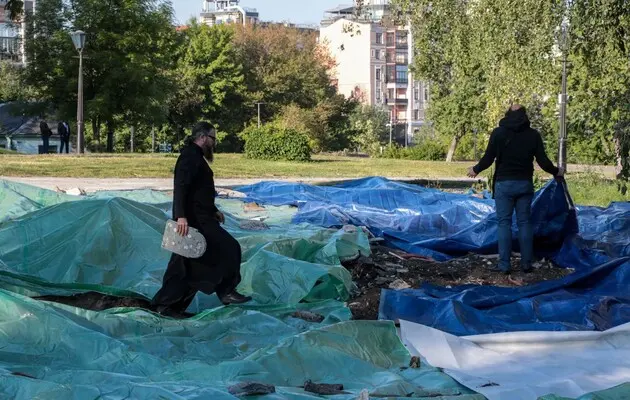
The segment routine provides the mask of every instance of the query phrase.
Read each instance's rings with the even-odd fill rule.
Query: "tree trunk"
[[[91,120],[92,124],[93,136],[93,139],[98,143],[100,143],[100,121],[98,116]]]
[[[614,142],[616,161],[615,172],[617,180],[626,180],[630,179],[630,143],[622,138],[620,133],[619,135],[615,135]]]
[[[446,162],[452,162],[460,137],[456,135],[454,135],[450,145],[449,148],[446,159]]]
[[[133,153],[134,153],[134,144],[135,128],[136,127],[132,126],[130,128],[130,152]]]
[[[113,151],[114,128],[113,121],[109,120],[111,121],[107,121],[107,152],[112,153]]]

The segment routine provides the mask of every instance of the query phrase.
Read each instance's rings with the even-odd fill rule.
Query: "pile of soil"
[[[507,275],[497,270],[498,256],[490,256],[470,255],[445,262],[439,262],[379,246],[373,248],[372,257],[364,257],[343,264],[351,273],[358,289],[348,303],[355,320],[374,320],[378,318],[381,289],[396,289],[419,288],[424,282],[444,287],[451,287],[470,284],[482,286],[516,287],[559,278],[569,275],[574,270],[559,268],[546,259],[537,261],[532,272],[524,274],[520,269],[520,259],[517,254],[513,257],[511,273]]]

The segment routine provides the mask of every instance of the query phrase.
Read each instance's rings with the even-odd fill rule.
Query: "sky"
[[[298,24],[309,24],[318,25],[326,9],[333,8],[341,4],[352,4],[352,0],[241,0],[240,6],[247,7],[256,8],[260,15],[261,20],[266,21],[287,21]],[[183,24],[189,20],[191,16],[197,17],[201,11],[203,0],[172,0],[178,21]]]

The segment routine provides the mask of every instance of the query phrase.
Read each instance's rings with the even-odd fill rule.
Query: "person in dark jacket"
[[[186,236],[190,226],[198,229],[208,243],[206,253],[198,259],[188,259],[176,254],[172,255],[163,279],[163,285],[153,298],[152,303],[156,311],[164,315],[174,316],[183,314],[199,290],[208,295],[216,293],[223,304],[240,304],[248,302],[252,299],[240,294],[235,290],[241,280],[240,268],[241,264],[241,246],[221,225],[225,222],[225,217],[215,205],[216,192],[214,183],[213,172],[208,164],[213,161],[213,153],[216,140],[216,131],[212,125],[206,122],[200,122],[193,127],[192,135],[186,139],[186,143],[176,163],[174,177],[173,218],[177,223],[178,234]]]
[[[540,133],[531,127],[525,108],[520,105],[515,104],[508,110],[496,129],[492,133],[485,153],[479,163],[468,170],[468,176],[473,178],[491,166],[495,162],[495,173],[493,181],[493,194],[496,204],[496,212],[498,223],[498,240],[500,261],[499,266],[501,271],[508,273],[510,268],[510,260],[512,249],[512,234],[511,229],[513,212],[516,211],[516,218],[519,231],[519,241],[521,256],[521,267],[526,273],[531,270],[533,258],[533,228],[531,222],[531,205],[534,193],[533,179],[534,169],[534,158],[543,170],[557,178],[564,176],[564,171],[556,167],[548,158]]]
[[[52,131],[49,127],[45,120],[41,116],[40,125],[40,132],[42,137],[43,143],[43,152],[44,154],[48,154],[49,150],[49,140],[52,135]]]
[[[70,133],[70,128],[69,124],[65,121],[58,122],[57,132],[60,137],[60,153],[63,153],[64,147],[65,145],[66,154],[70,153],[69,152],[69,142],[71,131]]]

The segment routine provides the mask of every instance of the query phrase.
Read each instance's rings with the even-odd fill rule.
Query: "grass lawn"
[[[464,177],[470,162],[454,163],[385,159],[379,159],[333,156],[315,156],[312,163],[278,162],[249,160],[238,154],[217,154],[213,169],[219,178],[264,178],[268,179],[317,177],[322,178],[347,178],[373,176],[421,178],[431,179]],[[0,176],[35,176],[105,178],[171,178],[177,155],[87,155],[78,157],[73,155],[22,155],[0,152]],[[606,178],[611,176],[609,171],[590,171],[591,167],[570,167],[570,171],[581,171],[567,176],[570,191],[577,204],[606,206],[612,201],[630,201],[630,196],[619,193],[616,183]],[[549,179],[547,175],[539,175],[542,181]]]
[[[432,178],[465,176],[466,170],[470,163],[452,163],[398,160],[327,156],[315,156],[313,162],[305,163],[249,160],[238,154],[217,154],[213,167],[215,174],[222,178],[269,178],[312,177],[335,178],[375,176]],[[45,176],[68,177],[135,178],[171,178],[177,155],[88,155],[79,157],[73,156],[45,155],[0,155],[0,176]]]

